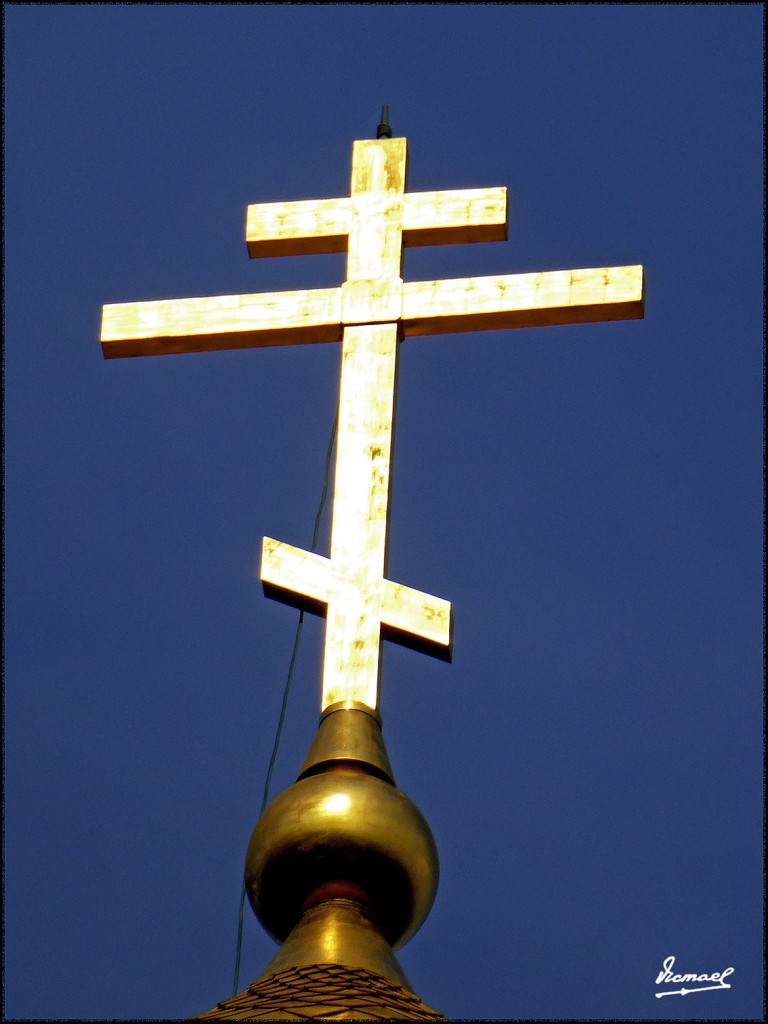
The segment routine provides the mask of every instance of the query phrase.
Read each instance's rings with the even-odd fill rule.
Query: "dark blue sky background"
[[[762,1016],[762,7],[754,5],[313,6],[5,5],[5,1016],[26,1019],[182,1018],[231,994],[241,871],[273,741],[298,613],[263,597],[255,569],[263,535],[309,546],[337,393],[339,346],[311,346],[104,362],[98,341],[103,302],[330,286],[344,279],[343,255],[249,261],[243,236],[247,203],[348,195],[352,140],[372,136],[385,102],[396,134],[409,138],[411,190],[507,185],[511,197],[509,242],[409,250],[404,267],[408,280],[644,263],[648,279],[645,321],[408,339],[402,352],[389,577],[453,601],[456,627],[453,665],[387,645],[383,681],[384,732],[398,782],[427,815],[441,851],[441,884],[431,917],[399,957],[418,994],[452,1018],[731,1019]],[[293,781],[317,726],[323,620],[307,619],[272,794]],[[734,971],[731,990],[655,999],[655,978],[669,954],[685,972]],[[276,948],[247,910],[242,985],[259,974]]]

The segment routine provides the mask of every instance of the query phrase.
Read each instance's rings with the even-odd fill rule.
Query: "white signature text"
[[[682,988],[678,990],[659,992],[655,993],[657,998],[676,994],[685,995],[697,992],[723,988],[728,989],[731,985],[725,983],[725,978],[734,973],[735,968],[729,967],[719,972],[695,974],[696,973],[676,974],[672,973],[675,960],[675,956],[669,956],[663,962],[663,969],[659,974],[656,980],[656,985],[670,983],[677,984],[711,982],[715,984],[693,988]]]

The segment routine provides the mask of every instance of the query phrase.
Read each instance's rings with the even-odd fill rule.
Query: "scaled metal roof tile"
[[[229,1020],[292,1020],[332,1019],[339,1020],[444,1020],[443,1015],[425,1004],[413,993],[381,976],[362,968],[352,968],[337,964],[324,963],[309,966],[293,967],[254,983],[244,992],[219,1002],[218,1006],[192,1019]]]

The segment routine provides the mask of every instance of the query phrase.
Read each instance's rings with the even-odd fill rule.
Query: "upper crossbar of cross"
[[[399,341],[403,336],[476,330],[638,318],[643,316],[643,267],[633,266],[421,282],[402,282],[403,246],[506,239],[507,197],[505,188],[406,193],[406,139],[398,138],[354,142],[350,197],[253,205],[248,208],[246,236],[249,254],[255,257],[347,251],[347,277],[339,288],[105,305],[101,338],[105,357],[148,355],[343,340],[331,550],[329,558],[264,538],[260,576],[268,593],[327,615],[322,706],[352,700],[378,708],[381,635],[450,657],[452,626],[450,603],[386,579],[391,454]]]

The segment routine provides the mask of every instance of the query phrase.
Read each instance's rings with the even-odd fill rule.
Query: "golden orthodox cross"
[[[356,701],[378,709],[381,637],[385,636],[451,658],[452,622],[450,603],[386,579],[391,454],[399,343],[403,336],[639,318],[643,316],[643,270],[634,266],[420,282],[402,281],[403,246],[507,239],[506,188],[406,193],[406,138],[386,138],[354,142],[350,197],[248,206],[246,237],[251,257],[347,251],[347,280],[338,288],[104,305],[101,340],[105,357],[137,356],[342,340],[342,363],[330,558],[264,537],[260,573],[266,592],[327,616],[321,708],[340,701]]]

